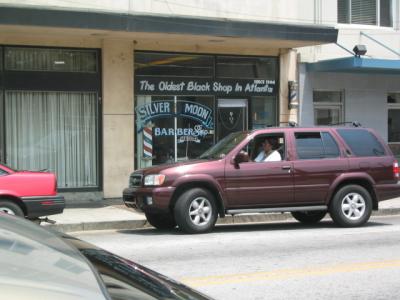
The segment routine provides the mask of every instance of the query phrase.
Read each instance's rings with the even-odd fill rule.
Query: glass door
[[[217,120],[218,140],[220,140],[226,136],[233,132],[247,130],[247,121],[248,107],[248,103],[247,99],[218,99]]]

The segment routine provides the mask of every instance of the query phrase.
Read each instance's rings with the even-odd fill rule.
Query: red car
[[[57,183],[56,176],[52,173],[48,172],[18,171],[14,170],[9,167],[0,164],[0,211],[10,214],[33,219],[44,216],[62,213],[65,206],[65,201],[63,196],[57,195]]]

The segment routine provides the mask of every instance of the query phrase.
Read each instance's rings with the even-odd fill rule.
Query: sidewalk
[[[128,230],[146,228],[151,228],[145,218],[144,214],[138,213],[131,209],[126,208],[121,200],[114,200],[110,201],[105,201],[84,205],[80,205],[73,207],[67,207],[62,214],[50,216],[48,218],[57,222],[53,225],[46,223],[42,223],[44,226],[64,232],[73,232],[78,231],[122,229]],[[216,224],[225,224],[254,223],[276,221],[282,221],[290,219],[294,220],[289,213],[273,213],[269,214],[251,214],[232,216],[228,216],[224,218],[219,218]],[[396,215],[400,214],[400,197],[390,200],[384,201],[380,203],[379,211],[374,211],[372,215]]]

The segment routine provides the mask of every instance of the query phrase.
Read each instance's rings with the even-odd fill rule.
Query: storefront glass
[[[277,99],[276,86],[278,59],[269,57],[245,57],[198,55],[167,53],[135,52],[135,76],[136,158],[138,168],[169,162],[181,161],[198,157],[217,142],[232,132],[275,125],[277,121]]]
[[[58,188],[68,190],[96,190],[100,189],[99,134],[99,107],[100,79],[98,56],[98,50],[92,49],[75,49],[7,46],[1,48],[4,52],[4,60],[0,69],[0,78],[4,78],[4,82],[0,82],[0,108],[2,124],[0,128],[0,160],[16,169],[47,170],[56,173],[58,181]]]

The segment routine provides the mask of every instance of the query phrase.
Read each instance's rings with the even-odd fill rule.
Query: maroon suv
[[[290,212],[298,221],[309,224],[318,222],[329,212],[335,223],[345,227],[359,226],[367,222],[373,210],[377,210],[380,201],[400,196],[399,171],[397,162],[387,145],[373,130],[359,127],[314,127],[308,128],[288,127],[262,129],[249,132],[232,133],[207,151],[196,160],[172,164],[166,164],[135,171],[130,177],[129,186],[123,193],[123,198],[126,205],[144,212],[149,223],[160,229],[172,228],[176,226],[189,233],[199,233],[211,230],[219,216],[249,213]]]

